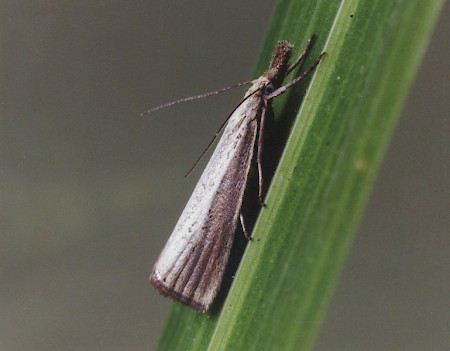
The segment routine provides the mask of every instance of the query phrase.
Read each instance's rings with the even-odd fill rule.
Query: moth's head
[[[263,75],[272,83],[271,87],[269,83],[266,88],[269,90],[273,89],[272,91],[278,88],[281,84],[286,75],[286,72],[289,66],[289,62],[292,53],[293,45],[286,41],[279,41],[276,46],[276,50],[274,56],[273,56],[268,70]],[[264,92],[265,96],[267,94]]]
[[[264,98],[269,95],[274,91],[278,88],[277,87],[273,81],[272,81],[264,74],[257,79],[252,82],[252,87],[247,91],[246,96],[254,94],[256,94],[261,97]]]

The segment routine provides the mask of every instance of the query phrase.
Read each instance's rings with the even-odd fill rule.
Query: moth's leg
[[[305,49],[304,50],[299,56],[294,63],[291,64],[288,68],[286,72],[286,76],[294,70],[303,60],[309,53],[315,41],[316,37],[314,34],[308,41],[308,42]]]
[[[259,182],[258,195],[258,199],[261,206],[262,207],[266,206],[263,200],[263,183],[262,160],[262,156],[264,132],[264,128],[268,104],[267,100],[263,99],[263,105],[261,109],[261,116],[259,126],[258,136],[257,155],[258,178]]]
[[[325,54],[325,52],[322,52],[312,65],[302,72],[295,78],[291,81],[277,89],[269,95],[264,98],[268,100],[269,100],[284,93],[285,91],[293,86],[299,82],[306,76],[314,70],[315,68],[319,63]]]
[[[244,221],[243,215],[241,211],[239,216],[241,225],[241,226],[243,230],[243,233],[245,237],[248,241],[252,240],[251,236],[248,233],[245,226]]]

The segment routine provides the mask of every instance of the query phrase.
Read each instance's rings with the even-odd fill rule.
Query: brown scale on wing
[[[204,240],[192,250],[192,258],[183,272],[183,282],[177,283],[180,287],[185,284],[183,294],[184,302],[190,304],[193,308],[203,311],[208,309],[219,289],[228,259],[233,241],[236,228],[253,153],[256,136],[258,120],[254,119],[248,122],[247,127],[242,133],[240,138],[236,138],[239,153],[230,161],[228,171],[221,181],[221,185],[212,205],[209,216],[215,220],[208,222],[204,230]],[[203,298],[210,303],[206,306],[201,302]]]

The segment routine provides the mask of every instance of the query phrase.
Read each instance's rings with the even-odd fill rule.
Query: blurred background
[[[177,1],[26,1],[3,1],[1,14],[0,149],[0,350],[154,350],[172,302],[159,296],[146,281],[152,266],[171,232],[201,172],[202,167],[186,180],[184,176],[243,92],[238,89],[200,102],[177,106],[146,118],[139,115],[145,109],[171,100],[216,89],[250,79],[276,1],[181,2]],[[379,174],[371,199],[328,313],[324,317],[315,350],[450,350],[450,184],[449,56],[450,7],[447,2]]]

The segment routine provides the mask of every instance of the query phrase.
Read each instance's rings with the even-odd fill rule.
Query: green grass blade
[[[324,49],[327,55],[312,78],[290,94],[279,99],[275,104],[281,140],[292,129],[268,195],[266,208],[262,210],[254,231],[254,240],[248,246],[222,311],[214,315],[201,315],[183,306],[175,305],[159,345],[160,350],[309,350],[313,342],[366,202],[375,176],[407,93],[424,52],[443,0],[412,0],[332,1],[282,0],[277,7],[257,69],[256,76],[265,70],[277,39],[287,39],[296,45],[296,53],[301,52],[310,34],[317,33],[318,39],[310,60]],[[295,122],[289,122],[289,115],[296,115]],[[303,96],[304,100],[299,110],[299,100]]]

